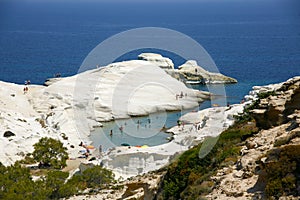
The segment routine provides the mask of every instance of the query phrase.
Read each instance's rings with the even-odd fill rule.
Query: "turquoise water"
[[[98,128],[92,132],[90,137],[95,147],[102,145],[103,150],[107,149],[114,146],[121,146],[121,144],[128,144],[132,146],[141,146],[143,145],[154,146],[166,143],[170,140],[167,139],[173,135],[164,132],[163,127],[168,128],[175,126],[180,116],[192,110],[186,110],[184,111],[173,112],[163,113],[155,113],[148,116],[142,117],[137,117],[128,119],[120,120],[116,120],[115,122],[111,122],[103,123],[104,127],[102,128]],[[109,134],[112,130],[112,136]],[[123,127],[121,132],[120,127]]]

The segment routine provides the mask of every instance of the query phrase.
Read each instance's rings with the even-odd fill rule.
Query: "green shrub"
[[[162,195],[164,199],[197,199],[201,196],[203,196],[211,191],[215,183],[210,181],[210,177],[214,175],[220,166],[227,166],[228,164],[232,164],[232,161],[237,161],[237,158],[240,154],[240,145],[246,138],[255,134],[258,130],[254,121],[249,122],[247,121],[239,121],[234,125],[220,135],[216,144],[212,147],[210,152],[206,156],[202,158],[199,157],[201,146],[210,142],[203,143],[185,152],[174,162],[169,165],[163,183],[163,191]]]
[[[51,199],[56,199],[60,198],[65,195],[61,195],[61,188],[64,184],[69,175],[67,172],[57,171],[49,171],[47,174],[47,175],[43,182],[44,187],[47,188],[48,195],[50,198]]]
[[[277,199],[284,195],[300,195],[297,190],[299,186],[300,161],[300,145],[288,145],[290,146],[285,146],[281,148],[271,150],[267,155],[269,161],[261,168],[265,171],[265,176],[266,176],[265,180],[266,184],[265,191],[267,197],[274,197]]]
[[[96,189],[100,189],[104,188],[108,185],[114,181],[114,175],[111,170],[106,169],[101,167],[102,166],[96,166],[87,169],[81,173],[75,175],[68,181],[66,185],[63,189],[69,192],[71,191],[68,185],[71,185],[75,187],[77,191],[81,191],[87,188]]]
[[[33,164],[37,162],[35,160],[30,153],[26,155],[25,155],[24,159],[20,160],[21,161],[17,161],[21,164]]]
[[[33,200],[46,199],[47,194],[46,194],[45,190],[41,188],[38,184],[34,182],[31,178],[29,169],[21,167],[21,165],[17,164],[15,164],[15,165],[7,167],[1,166],[0,169],[1,173],[0,174],[0,199],[15,200]]]
[[[56,170],[52,170],[48,171],[46,175],[39,180],[34,182],[31,177],[29,169],[23,167],[19,164],[15,164],[15,165],[7,167],[0,165],[0,199],[15,200],[30,200],[53,199],[57,199],[69,197],[76,194],[80,194],[80,191],[88,188],[97,189],[101,189],[114,181],[112,172],[103,168],[98,166],[88,169],[81,174],[76,175],[72,177],[69,181],[66,181],[69,175],[68,173]]]
[[[259,99],[269,98],[267,97],[272,96],[276,96],[276,94],[277,96],[276,91],[272,90],[274,91],[265,92],[261,93],[257,93],[259,94],[257,95]]]
[[[82,176],[81,181],[86,183],[87,187],[92,188],[101,188],[105,185],[111,183],[114,179],[114,175],[111,171],[101,167],[102,166],[94,166],[96,167],[89,168],[84,171],[81,176]]]
[[[45,166],[49,166],[52,168],[56,169],[60,169],[66,166],[66,161],[68,158],[67,148],[63,147],[63,144],[58,140],[56,140],[52,138],[41,138],[38,143],[34,144],[34,148],[33,157],[36,161]]]

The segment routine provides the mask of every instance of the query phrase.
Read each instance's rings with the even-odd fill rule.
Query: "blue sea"
[[[76,74],[82,62],[89,52],[102,41],[113,35],[133,28],[146,27],[162,27],[179,31],[189,36],[201,44],[212,57],[221,73],[236,78],[240,83],[226,86],[226,92],[232,103],[238,102],[250,90],[253,85],[260,85],[284,81],[296,75],[300,75],[300,12],[295,1],[284,0],[262,1],[215,1],[211,2],[203,1],[163,1],[155,3],[140,1],[119,1],[115,0],[110,3],[87,1],[78,1],[0,1],[0,80],[17,83],[24,83],[24,80],[30,79],[33,84],[42,84],[48,78],[59,72],[64,76]],[[186,61],[182,58],[172,53],[155,49],[151,50],[132,51],[120,57],[117,61],[135,59],[140,52],[158,52],[173,59],[176,67]]]

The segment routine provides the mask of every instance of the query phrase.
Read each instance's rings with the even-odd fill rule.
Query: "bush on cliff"
[[[47,197],[46,189],[42,187],[41,186],[38,182],[34,182],[31,177],[29,169],[22,167],[18,164],[15,164],[15,165],[7,167],[3,166],[4,165],[0,166],[0,199],[23,200],[35,200],[46,199]]]
[[[264,180],[266,185],[265,192],[268,198],[274,197],[277,199],[282,196],[292,195],[296,196],[300,195],[299,191],[296,189],[300,187],[299,176],[300,178],[300,145],[288,145],[290,146],[285,146],[281,148],[277,148],[272,150],[268,152],[267,157],[269,161],[261,166],[264,172],[260,175],[263,181]]]
[[[58,140],[56,140],[52,138],[47,138],[45,137],[40,139],[38,143],[34,144],[34,148],[33,157],[37,162],[40,162],[41,166],[48,166],[55,169],[60,169],[66,166],[66,161],[68,158],[67,148],[63,147],[63,144]]]
[[[185,152],[167,168],[167,173],[164,179],[161,198],[166,199],[198,199],[211,191],[216,184],[210,180],[210,177],[214,175],[219,167],[235,163],[240,153],[240,147],[245,139],[258,131],[254,121],[240,121],[221,134],[216,144],[209,153],[208,155],[203,158],[199,159],[199,153],[201,146],[201,144]]]
[[[109,170],[107,170],[99,166],[88,169],[82,173],[73,176],[70,180],[66,181],[69,175],[67,172],[63,172],[58,170],[49,170],[44,177],[36,181],[33,181],[29,169],[24,167],[17,163],[17,164],[7,167],[0,165],[0,199],[13,200],[29,200],[52,199],[57,199],[69,197],[76,194],[80,194],[80,192],[88,188],[93,189],[98,189],[105,188],[109,184],[113,182],[113,173]]]
[[[86,169],[86,170],[80,173],[73,176],[68,182],[70,184],[74,185],[77,189],[78,190],[82,190],[86,188],[96,189],[101,189],[114,181],[114,175],[111,170],[108,170],[100,166],[94,166],[94,167]]]

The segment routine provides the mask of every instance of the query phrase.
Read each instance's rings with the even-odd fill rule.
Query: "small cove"
[[[128,144],[132,146],[144,146],[142,145],[155,146],[159,145],[169,142],[168,138],[173,135],[166,133],[163,127],[167,128],[171,128],[177,124],[177,120],[183,115],[193,110],[197,110],[198,108],[193,109],[181,111],[172,112],[154,113],[148,116],[138,117],[134,117],[127,119],[115,120],[115,121],[103,123],[103,127],[97,128],[91,133],[90,138],[94,145],[97,149],[101,144],[104,151],[112,147],[116,146],[120,146],[123,144]],[[112,130],[112,136],[110,134]]]
[[[215,103],[221,106],[225,106],[224,102],[227,102],[228,97],[222,97],[212,101],[205,101],[195,108],[186,110],[167,112],[153,113],[148,116],[138,117],[134,117],[127,119],[121,119],[109,122],[102,123],[104,127],[97,128],[91,132],[90,139],[93,143],[93,145],[97,148],[102,144],[102,150],[106,151],[107,149],[124,144],[128,144],[131,146],[141,146],[146,145],[151,146],[155,146],[167,143],[169,142],[169,138],[172,137],[172,134],[166,133],[165,130],[177,125],[177,121],[180,117],[189,112],[202,110],[211,107]],[[202,85],[198,85],[195,89],[207,90],[207,87]],[[218,85],[217,88],[225,85]],[[112,130],[112,135],[109,134]],[[164,126],[167,129],[163,129]]]

